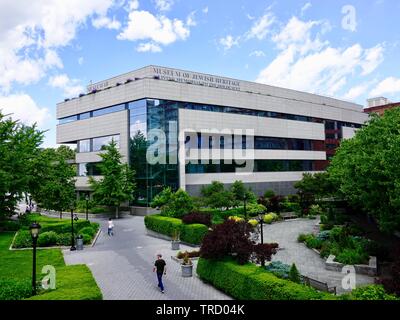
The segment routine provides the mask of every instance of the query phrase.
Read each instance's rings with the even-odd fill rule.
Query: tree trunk
[[[119,206],[116,206],[116,219],[119,219]]]

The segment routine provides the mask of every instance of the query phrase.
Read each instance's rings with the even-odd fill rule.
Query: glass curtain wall
[[[179,178],[177,158],[178,140],[176,129],[178,124],[178,104],[175,102],[160,100],[145,99],[129,103],[130,135],[130,165],[136,172],[136,191],[134,205],[145,206],[149,206],[154,197],[167,186],[171,187],[174,191],[178,189],[179,185]],[[153,155],[160,159],[165,155],[166,163],[149,164],[147,160],[147,148],[157,142],[159,138],[152,136],[150,130],[154,130],[158,135],[162,133],[165,134],[165,149],[161,148]],[[153,138],[149,142],[149,136]]]

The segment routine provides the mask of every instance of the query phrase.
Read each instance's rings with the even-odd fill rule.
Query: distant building
[[[368,107],[364,109],[365,114],[366,113],[376,113],[380,115],[383,115],[386,110],[391,109],[396,107],[400,107],[400,102],[396,102],[396,103],[390,101],[386,98],[382,97],[376,97],[378,98],[367,99]]]

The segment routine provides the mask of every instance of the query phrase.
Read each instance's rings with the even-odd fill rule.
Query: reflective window
[[[90,116],[90,112],[85,112],[87,113],[83,113],[79,115],[79,120],[82,120],[90,118],[91,114]]]
[[[100,151],[113,140],[117,143],[117,148],[119,148],[119,141],[120,136],[118,135],[114,135],[112,136],[100,137],[92,139],[92,151],[95,152]]]
[[[86,168],[87,163],[80,163],[78,166],[78,176],[87,176],[87,166]]]
[[[90,139],[85,139],[87,140],[82,140],[78,142],[78,152],[81,153],[87,152],[91,152],[91,146]]]
[[[93,117],[98,116],[104,115],[108,114],[125,110],[125,104],[122,104],[118,105],[101,109],[93,111]]]
[[[73,115],[75,116],[72,116],[64,118],[59,119],[59,124],[64,124],[69,123],[75,121],[79,120],[78,119],[78,116],[77,115]]]

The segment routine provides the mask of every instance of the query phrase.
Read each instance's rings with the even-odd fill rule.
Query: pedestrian
[[[109,218],[108,225],[108,234],[109,236],[113,236],[114,234],[114,230],[113,232],[114,226],[113,222],[111,218]]]
[[[164,286],[162,280],[162,276],[165,275],[166,275],[166,262],[162,259],[162,255],[161,254],[157,254],[157,259],[154,264],[153,271],[153,272],[157,272],[158,286],[160,289],[162,294],[163,292],[164,294]]]

